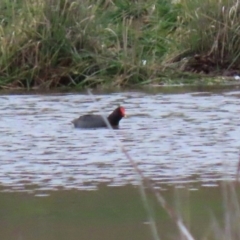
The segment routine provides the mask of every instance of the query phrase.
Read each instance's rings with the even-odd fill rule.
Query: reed
[[[48,89],[62,86],[80,88],[110,86],[130,86],[148,84],[160,84],[172,82],[181,82],[194,83],[200,76],[190,73],[214,72],[219,69],[230,70],[239,68],[239,8],[238,1],[198,0],[160,1],[154,0],[146,1],[140,0],[136,1],[118,0],[114,1],[104,0],[93,1],[89,0],[39,0],[35,1],[30,0],[9,1],[5,0],[0,2],[0,88],[22,88],[26,89],[39,88]]]

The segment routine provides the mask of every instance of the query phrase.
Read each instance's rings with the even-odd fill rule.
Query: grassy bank
[[[0,88],[42,88],[47,89],[62,86],[76,87],[117,86],[172,83],[184,83],[209,82],[209,76],[238,74],[240,60],[239,13],[240,9],[235,0],[183,0],[172,3],[168,0],[156,1],[102,0],[97,1],[87,0],[23,0],[15,1],[3,0],[0,4]]]

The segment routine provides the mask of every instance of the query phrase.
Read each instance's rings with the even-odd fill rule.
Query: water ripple
[[[26,190],[28,186],[33,186],[37,189],[55,189],[60,188],[94,189],[99,183],[104,182],[111,186],[117,186],[127,184],[137,184],[135,174],[129,162],[116,144],[111,131],[107,129],[93,130],[84,130],[74,129],[71,124],[71,120],[82,114],[104,112],[109,114],[118,103],[122,103],[125,107],[129,117],[121,121],[121,129],[115,132],[146,177],[152,179],[156,184],[163,183],[173,184],[187,182],[202,182],[202,184],[212,184],[223,179],[233,179],[236,173],[239,148],[239,126],[240,92],[229,92],[221,94],[205,93],[165,94],[149,94],[134,92],[96,95],[97,103],[93,103],[90,96],[78,94],[52,95],[20,95],[0,96],[0,131],[1,135],[0,156],[0,183],[8,189],[19,190]]]

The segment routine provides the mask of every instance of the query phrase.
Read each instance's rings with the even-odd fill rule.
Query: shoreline
[[[167,84],[163,85],[157,84],[153,84],[140,86],[118,87],[111,87],[93,88],[79,89],[72,87],[59,87],[52,89],[47,89],[49,90],[38,88],[28,90],[24,88],[13,89],[0,89],[0,96],[7,95],[28,95],[41,94],[45,95],[54,94],[89,94],[86,92],[90,89],[93,94],[105,94],[109,93],[130,92],[140,92],[153,93],[174,94],[188,92],[211,92],[236,91],[240,90],[240,81],[231,81],[231,82],[219,84],[210,84],[212,85],[204,84]]]

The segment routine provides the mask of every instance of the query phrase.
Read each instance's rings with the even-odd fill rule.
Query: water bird
[[[86,115],[80,116],[80,117],[73,120],[72,122],[75,128],[94,128],[92,129],[99,128],[104,128],[108,127],[107,124],[102,115],[88,114]],[[127,116],[126,115],[125,112],[125,108],[121,106],[118,106],[106,119],[111,126],[111,127],[116,129],[117,128],[119,127],[119,123],[122,118]]]

